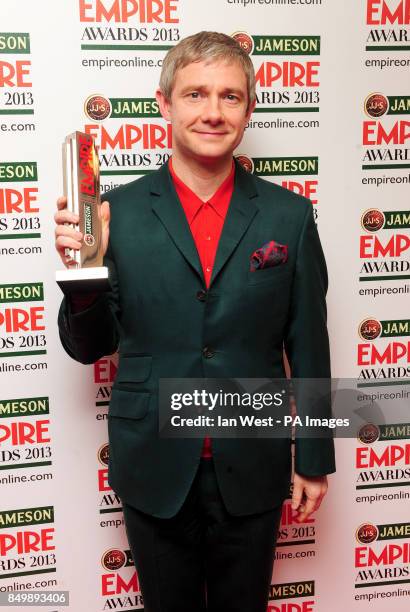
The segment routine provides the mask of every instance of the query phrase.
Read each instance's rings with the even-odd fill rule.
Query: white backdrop
[[[56,320],[61,295],[53,277],[60,264],[53,248],[53,215],[56,197],[62,193],[61,142],[75,128],[93,133],[100,148],[103,191],[157,168],[169,155],[170,130],[151,102],[166,47],[201,29],[240,33],[239,40],[251,51],[258,77],[258,105],[238,152],[253,161],[254,171],[311,197],[328,265],[330,282],[328,300],[333,377],[357,379],[357,391],[372,418],[372,403],[367,394],[391,394],[387,401],[407,403],[410,359],[408,295],[410,288],[409,238],[410,124],[410,2],[403,0],[315,0],[206,0],[74,0],[54,1],[2,0],[0,11],[0,456],[0,591],[69,589],[71,611],[141,610],[143,603],[124,532],[121,503],[107,485],[106,412],[116,365],[113,356],[88,367],[70,360],[59,343]],[[269,612],[318,612],[372,609],[407,610],[410,578],[410,517],[409,513],[410,427],[385,428],[385,441],[342,440],[337,443],[337,474],[329,477],[330,491],[320,511],[302,527],[294,522],[288,501],[285,505],[272,584]]]

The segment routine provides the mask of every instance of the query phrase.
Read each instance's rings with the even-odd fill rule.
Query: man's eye
[[[227,94],[227,96],[226,96],[228,100],[233,101],[237,101],[239,100],[238,96],[237,96],[234,94]]]
[[[192,92],[189,94],[191,98],[196,99],[200,98],[199,97],[199,92]]]

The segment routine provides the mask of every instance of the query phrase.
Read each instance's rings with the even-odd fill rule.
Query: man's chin
[[[215,146],[211,147],[197,147],[193,153],[193,156],[199,159],[211,161],[216,161],[219,159],[225,159],[229,157],[232,157],[234,149],[230,147],[220,147]]]

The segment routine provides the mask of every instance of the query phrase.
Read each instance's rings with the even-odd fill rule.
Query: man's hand
[[[81,232],[67,224],[78,225],[79,219],[78,215],[72,213],[67,210],[67,197],[60,197],[57,201],[57,211],[54,216],[56,224],[55,233],[55,247],[64,265],[68,268],[73,265],[73,261],[66,255],[65,250],[68,248],[76,250],[80,250],[82,245],[83,236]],[[106,252],[109,238],[109,228],[110,214],[109,203],[105,200],[98,209],[100,219],[102,220],[102,241],[103,255]]]
[[[305,521],[312,513],[318,509],[326,492],[328,487],[327,476],[311,477],[303,476],[295,472],[293,482],[292,509],[298,511],[297,522],[301,523]]]

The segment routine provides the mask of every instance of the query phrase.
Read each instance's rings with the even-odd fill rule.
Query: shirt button
[[[206,235],[206,240],[209,241],[211,240],[211,236],[209,234],[207,237]]]
[[[203,351],[203,356],[207,359],[209,359],[213,357],[215,353],[214,350],[209,347],[204,347],[202,353]]]
[[[209,273],[211,272],[211,267],[207,266],[209,267],[206,267],[206,272]]]
[[[207,292],[204,290],[199,290],[196,295],[196,296],[198,300],[203,302],[205,301],[207,296]]]

